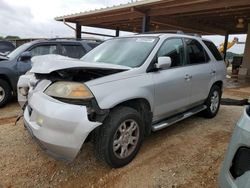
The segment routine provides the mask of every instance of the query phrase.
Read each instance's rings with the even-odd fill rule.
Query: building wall
[[[250,76],[250,22],[248,25],[248,30],[246,42],[245,47],[244,55],[243,59],[243,63],[242,65],[243,67],[248,69],[248,76]]]

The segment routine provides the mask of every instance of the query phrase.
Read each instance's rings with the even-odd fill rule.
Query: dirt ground
[[[17,115],[20,111],[19,105],[15,101],[6,107],[0,110],[0,187],[95,187],[157,187],[184,188],[217,187],[219,170],[228,145],[229,140],[236,122],[242,113],[243,107],[229,106],[221,106],[219,113],[214,119],[207,119],[197,116],[192,117],[163,130],[155,133],[146,139],[137,157],[128,165],[120,169],[112,169],[95,158],[91,142],[84,144],[83,150],[73,163],[66,163],[61,161],[57,161],[45,154],[30,136],[23,126],[22,121],[15,125],[14,124]],[[245,87],[238,89],[227,89],[223,97],[245,98],[249,96],[250,88]]]

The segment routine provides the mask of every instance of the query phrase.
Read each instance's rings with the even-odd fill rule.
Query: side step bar
[[[201,105],[203,106],[200,106],[193,108],[192,109],[181,114],[179,114],[175,116],[171,117],[160,122],[152,125],[152,131],[155,131],[153,132],[160,130],[169,126],[180,121],[189,117],[206,109],[208,107],[205,105]]]

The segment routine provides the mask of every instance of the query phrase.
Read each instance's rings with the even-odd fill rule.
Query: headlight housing
[[[89,89],[84,84],[76,82],[62,81],[57,81],[59,82],[55,82],[48,87],[45,91],[44,93],[52,97],[65,99],[82,100],[89,99],[93,98],[93,96]]]

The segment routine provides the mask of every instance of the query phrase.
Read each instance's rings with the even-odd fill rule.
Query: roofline
[[[81,16],[85,16],[95,14],[102,13],[115,10],[130,8],[135,7],[133,6],[146,5],[152,3],[159,2],[163,0],[141,0],[139,1],[138,1],[130,3],[117,5],[110,7],[103,8],[87,11],[73,14],[67,15],[56,17],[55,18],[56,21],[63,21],[65,19],[70,19],[75,18]]]

